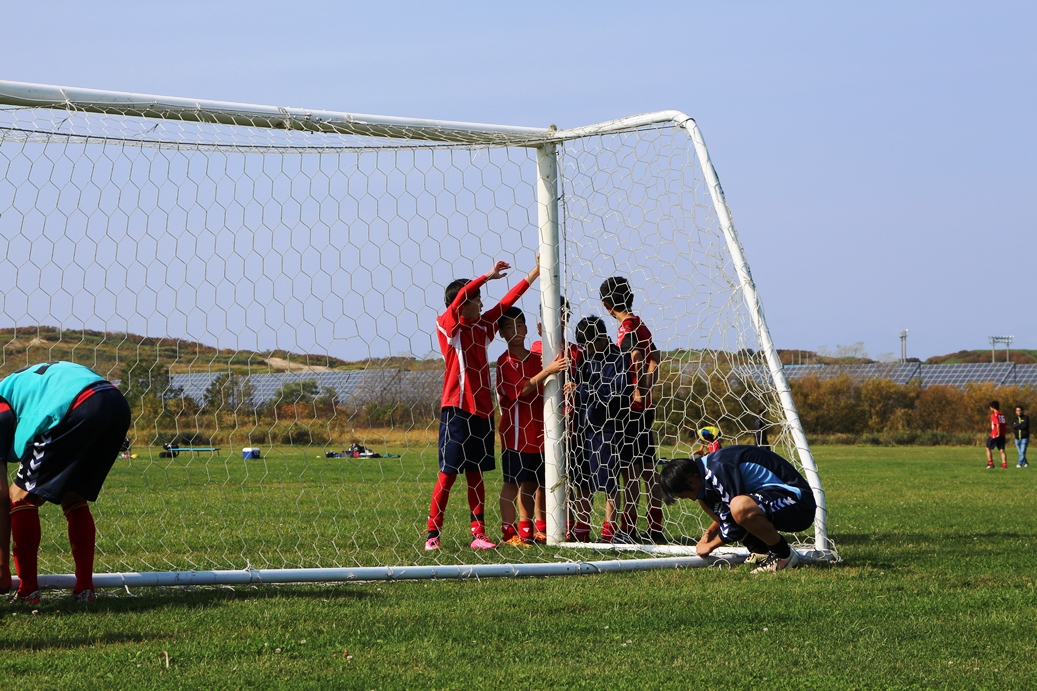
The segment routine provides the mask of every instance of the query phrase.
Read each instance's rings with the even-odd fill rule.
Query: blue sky
[[[4,9],[6,32],[2,79],[309,108],[525,125],[570,127],[652,110],[680,109],[698,120],[728,197],[778,347],[813,349],[863,342],[870,355],[899,351],[899,330],[910,327],[909,354],[923,358],[964,348],[986,348],[989,334],[1014,334],[1014,347],[1037,348],[1034,294],[1037,230],[1032,198],[1037,185],[1037,135],[1034,128],[1037,9],[1025,3],[994,2],[742,3],[380,3],[314,2],[303,4],[187,1],[175,3],[47,3],[46,16],[28,2]]]

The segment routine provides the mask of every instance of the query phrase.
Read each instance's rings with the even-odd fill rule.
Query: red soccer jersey
[[[617,335],[617,344],[624,354],[630,354],[635,350],[641,350],[644,354],[643,368],[647,368],[649,360],[659,361],[659,354],[653,343],[651,332],[639,317],[631,315],[622,321],[619,327]],[[654,401],[650,390],[640,403],[634,402],[631,407],[633,411],[641,411],[654,408]],[[637,387],[637,373],[636,368],[632,362],[631,367],[631,377],[633,386]]]
[[[568,350],[567,355],[570,373],[574,374],[583,357],[584,350],[581,346],[571,343],[567,343]],[[543,341],[538,340],[532,343],[529,351],[542,357],[543,349]]]
[[[501,411],[499,431],[503,449],[526,453],[542,453],[544,449],[544,406],[542,386],[525,396],[521,396],[522,389],[526,382],[543,370],[542,359],[539,354],[531,352],[523,360],[505,351],[497,361],[496,385]]]
[[[458,407],[471,414],[486,418],[492,417],[494,411],[491,391],[487,350],[497,331],[497,321],[504,311],[512,307],[531,285],[524,279],[518,282],[497,305],[483,313],[477,320],[469,321],[460,317],[460,308],[486,281],[486,276],[480,276],[464,286],[447,310],[437,318],[437,330],[440,346],[445,362],[445,371],[441,407]]]
[[[719,440],[715,440],[706,445],[706,454],[715,453],[713,452],[717,451],[722,448],[722,444]]]
[[[995,411],[991,413],[991,430],[990,437],[993,438],[1004,437],[1006,434],[1006,430],[1007,426],[1004,414],[1000,411]]]

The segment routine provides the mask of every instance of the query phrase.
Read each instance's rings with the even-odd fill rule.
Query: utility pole
[[[907,345],[908,329],[905,329],[900,332],[901,352],[900,363],[907,363]]]

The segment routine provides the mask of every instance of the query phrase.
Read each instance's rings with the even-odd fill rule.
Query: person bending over
[[[696,551],[701,558],[707,556],[720,546],[741,540],[750,551],[749,564],[761,564],[752,573],[775,571],[797,566],[801,559],[780,532],[796,532],[808,529],[815,518],[816,503],[808,483],[788,461],[775,453],[757,446],[729,446],[702,457],[672,460],[665,465],[660,474],[660,485],[664,499],[669,504],[678,499],[696,499],[712,520],[697,544]]]
[[[123,394],[110,382],[84,366],[69,362],[50,362],[33,365],[12,374],[0,381],[0,461],[20,464],[14,482],[9,488],[11,530],[15,563],[20,582],[14,601],[31,604],[40,603],[37,568],[41,529],[38,507],[47,502],[61,505],[68,524],[68,535],[75,567],[74,600],[91,603],[95,598],[93,581],[96,529],[88,502],[94,502],[126,438],[132,414]],[[11,588],[9,571],[0,568],[3,590]],[[0,523],[4,554],[7,549],[7,525]],[[7,473],[2,478],[5,491]]]

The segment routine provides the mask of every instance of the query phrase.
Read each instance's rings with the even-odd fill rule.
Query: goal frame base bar
[[[673,557],[696,556],[696,547],[692,544],[668,544],[664,545],[593,542],[566,542],[554,546],[560,548],[619,552],[624,553],[639,553]],[[740,564],[748,557],[749,551],[743,547],[721,547],[714,551],[706,560],[711,567],[723,563]],[[838,554],[832,550],[824,550],[797,548],[798,553],[802,559],[802,563],[835,562],[840,560]]]
[[[617,559],[597,561],[561,561],[553,563],[531,563],[341,568],[285,569],[255,569],[208,571],[140,572],[95,574],[93,578],[95,588],[161,587],[364,582],[440,579],[505,578],[601,574],[657,570],[733,566],[744,561],[748,553],[743,549],[730,549],[705,558],[694,556],[677,556],[637,559]],[[72,589],[76,583],[74,574],[41,575],[38,582],[41,589]],[[608,548],[618,551],[657,550],[671,546],[629,545],[592,545],[588,543],[569,543],[567,547]],[[806,563],[837,561],[833,552],[800,551]],[[12,581],[12,588],[19,586],[16,576]]]

